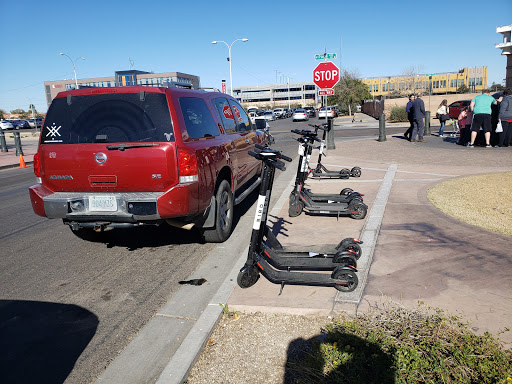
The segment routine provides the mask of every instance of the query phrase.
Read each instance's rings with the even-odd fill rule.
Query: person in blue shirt
[[[413,127],[413,122],[412,105],[415,98],[415,97],[414,93],[409,96],[409,100],[406,106],[406,110],[409,122],[410,122],[410,126],[406,132],[404,133],[404,137],[409,140],[411,139]]]
[[[471,127],[471,138],[470,143],[467,144],[468,148],[473,148],[479,130],[482,126],[484,133],[487,148],[491,148],[490,140],[491,124],[491,104],[497,104],[497,100],[490,96],[490,90],[484,89],[481,95],[476,96],[471,102],[470,107],[473,112],[473,119]]]

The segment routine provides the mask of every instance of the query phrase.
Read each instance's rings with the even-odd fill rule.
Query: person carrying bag
[[[439,106],[439,107],[436,113],[436,116],[439,120],[441,125],[438,134],[439,137],[444,137],[444,129],[446,122],[446,121],[451,119],[450,117],[448,108],[447,103],[447,99],[444,99]]]

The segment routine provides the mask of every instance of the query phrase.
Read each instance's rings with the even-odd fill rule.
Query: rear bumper
[[[121,193],[101,192],[92,193],[74,192],[53,192],[41,184],[35,185],[29,188],[31,203],[36,214],[50,218],[60,218],[68,222],[87,223],[102,222],[135,224],[143,222],[152,222],[168,218],[184,217],[197,214],[198,202],[193,191],[197,191],[197,183],[178,185],[165,192],[125,192]],[[92,210],[89,203],[91,197],[108,196],[115,200],[115,211],[97,211]]]

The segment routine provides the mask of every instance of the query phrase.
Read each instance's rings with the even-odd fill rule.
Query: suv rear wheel
[[[228,239],[231,233],[233,221],[233,197],[230,185],[227,180],[222,180],[217,189],[215,196],[216,203],[215,222],[215,228],[201,229],[202,238],[207,242],[212,242],[216,243],[223,242]]]

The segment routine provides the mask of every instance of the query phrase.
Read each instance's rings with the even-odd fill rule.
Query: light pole
[[[66,56],[71,62],[73,66],[74,73],[75,85],[77,90],[78,88],[77,77],[76,72],[76,68],[75,64],[79,59],[84,60],[86,59],[83,57],[79,57],[74,61],[66,54],[65,54],[61,52],[59,55]]]
[[[231,48],[233,44],[237,41],[247,42],[248,40],[247,38],[243,38],[241,39],[237,39],[232,42],[231,45],[229,45],[224,41],[212,41],[212,44],[223,43],[228,47],[228,57],[230,72],[230,82],[231,92],[231,96],[233,96],[233,92],[232,75],[231,55]]]

